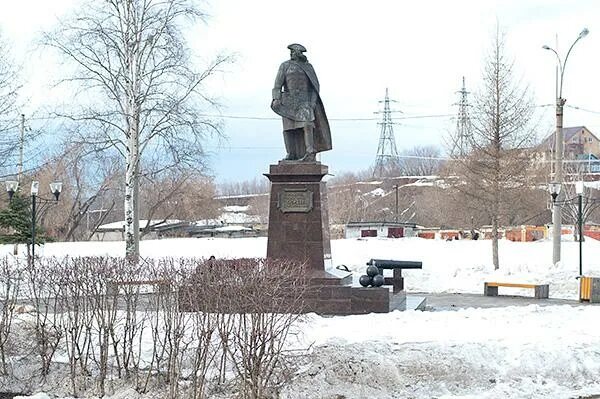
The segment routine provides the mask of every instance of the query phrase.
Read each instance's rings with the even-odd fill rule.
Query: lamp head
[[[60,200],[59,199],[60,194],[62,190],[62,182],[54,182],[50,183],[50,189],[55,198],[56,201]]]
[[[576,194],[578,195],[582,195],[584,191],[584,182],[582,181],[577,181],[576,183],[575,181],[575,186]]]
[[[579,37],[580,38],[582,38],[588,35],[589,34],[589,30],[586,28],[585,28],[580,32]]]
[[[31,188],[31,195],[34,196],[38,195],[39,189],[39,181],[32,181]]]
[[[547,45],[543,45],[542,48],[546,50],[551,50],[551,48]]]
[[[6,189],[9,197],[9,201],[13,199],[12,198],[15,192],[17,191],[19,183],[18,181],[8,180],[6,182],[5,180]]]
[[[553,201],[554,202],[555,202],[557,197],[559,194],[561,190],[561,184],[557,182],[552,182],[548,184],[548,189],[552,197]]]

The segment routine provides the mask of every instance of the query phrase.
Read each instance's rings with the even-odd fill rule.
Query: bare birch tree
[[[17,102],[18,98],[18,92],[20,88],[17,70],[17,67],[9,55],[10,53],[10,45],[0,36],[0,166],[5,166],[13,160],[18,151],[16,151],[19,141],[18,135],[19,115]]]
[[[126,255],[131,259],[139,256],[139,188],[142,162],[153,171],[185,166],[196,168],[202,167],[203,151],[202,143],[207,134],[219,134],[219,125],[203,116],[202,107],[215,105],[206,93],[204,85],[209,77],[215,73],[221,65],[229,61],[228,57],[219,56],[208,62],[200,72],[193,65],[183,32],[185,24],[204,17],[193,0],[105,0],[86,2],[84,7],[79,7],[80,12],[61,23],[59,30],[45,36],[45,43],[56,49],[73,68],[71,75],[62,83],[73,83],[86,90],[78,93],[79,107],[59,114],[75,122],[86,123],[91,127],[79,131],[86,133],[75,139],[92,146],[99,151],[110,149],[118,151],[126,161],[124,200]]]
[[[531,158],[526,149],[531,147],[535,137],[531,122],[534,110],[532,101],[528,88],[522,87],[513,74],[513,65],[506,55],[504,36],[497,28],[490,51],[484,66],[482,87],[475,97],[472,130],[469,146],[472,150],[467,157],[455,160],[456,172],[461,178],[457,187],[465,196],[467,203],[462,205],[484,210],[491,225],[493,263],[495,269],[499,269],[498,240],[498,229],[507,211],[518,202],[517,198],[529,184],[527,171],[531,166]]]

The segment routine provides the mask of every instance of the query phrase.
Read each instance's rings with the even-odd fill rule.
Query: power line
[[[274,117],[266,117],[246,115],[216,114],[201,114],[198,116],[209,118],[237,119],[250,120],[280,121],[282,118]],[[457,116],[454,114],[448,114],[437,113],[433,114],[409,115],[396,116],[393,118],[397,120],[414,119],[450,118]],[[328,117],[328,121],[370,121],[381,120],[378,117]],[[587,112],[600,114],[600,111],[594,111],[571,105],[565,105],[573,108]],[[556,104],[539,104],[533,106],[538,108],[549,107],[554,107]],[[384,111],[379,111],[374,114],[382,114]],[[462,94],[462,90],[457,92]],[[390,113],[395,112],[390,109]],[[466,94],[470,94],[470,92],[465,92]]]
[[[575,105],[565,104],[565,107],[567,107],[581,111],[600,115],[600,111],[591,110],[586,108],[580,107]],[[554,107],[557,105],[555,104],[538,104],[540,105],[535,105],[535,107],[543,108],[544,107]]]
[[[246,150],[250,151],[263,150],[275,150],[281,148],[277,146],[230,146],[226,147],[212,146],[206,146],[207,149],[216,150],[221,149],[225,151],[234,150]],[[444,161],[453,159],[453,158],[441,156],[436,157],[434,156],[405,155],[404,155],[397,155],[396,158],[399,159],[412,159],[429,160],[433,160]],[[346,154],[351,155],[356,155],[367,156],[370,154],[366,151],[361,152],[359,151],[347,151]]]
[[[280,121],[282,118],[270,117],[251,116],[241,115],[229,115],[207,114],[202,114],[198,116],[210,118],[236,119],[249,120],[253,120]],[[452,117],[452,114],[426,114],[424,115],[411,115],[395,117],[395,119],[415,119],[438,118],[443,118]],[[360,117],[356,118],[344,117],[332,117],[327,120],[334,121],[373,121],[381,119],[376,117]]]
[[[599,114],[600,114],[600,112],[599,111],[595,111],[587,109],[577,106],[565,104],[565,106],[582,111],[590,113]]]
[[[199,114],[199,116],[207,118],[239,119],[246,120],[280,121],[281,117],[268,117],[248,115],[216,114]],[[421,119],[446,118],[455,117],[455,114],[448,114],[434,113],[436,114],[408,115],[395,116],[394,119],[398,120],[411,119]],[[329,117],[328,120],[333,121],[373,121],[381,119],[377,117]],[[573,105],[565,104],[565,106],[582,111],[591,113],[600,114],[600,111],[591,110]],[[45,117],[29,117],[28,120],[33,121],[56,119],[56,117]],[[555,107],[555,104],[539,104],[533,106],[538,108],[549,107]],[[19,127],[20,123],[16,123],[8,127],[10,129]],[[376,114],[383,113],[380,111],[374,113]],[[461,93],[462,91],[457,92]]]

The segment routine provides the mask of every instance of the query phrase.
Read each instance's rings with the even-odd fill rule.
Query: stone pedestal
[[[271,189],[269,213],[269,225],[267,251],[267,258],[283,258],[305,263],[311,275],[311,283],[340,283],[340,278],[327,273],[325,269],[331,268],[331,256],[328,215],[326,183],[321,180],[328,172],[328,167],[318,162],[292,162],[281,161],[276,165],[270,165],[270,171],[266,175],[271,182]]]
[[[326,185],[321,179],[328,173],[328,167],[318,162],[305,162],[281,161],[276,165],[270,165],[269,173],[265,174],[271,182],[267,257],[274,259],[288,259],[306,264],[310,286],[305,303],[307,312],[316,312],[321,314],[340,315],[390,311],[389,292],[387,288],[365,288],[351,287],[352,274],[335,275],[326,271],[332,267]]]

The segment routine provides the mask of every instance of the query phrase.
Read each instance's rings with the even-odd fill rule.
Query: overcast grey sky
[[[420,145],[443,145],[443,137],[454,123],[447,115],[456,113],[457,92],[465,75],[468,91],[476,91],[479,86],[484,55],[489,47],[497,20],[507,34],[506,49],[514,61],[516,76],[532,89],[536,105],[554,104],[555,56],[540,47],[545,44],[555,47],[563,57],[573,41],[585,26],[591,33],[578,43],[568,60],[563,91],[568,105],[595,112],[565,108],[565,126],[584,125],[600,135],[600,2],[592,0],[530,0],[480,1],[318,0],[291,1],[285,0],[214,0],[203,5],[210,18],[189,31],[190,45],[198,58],[209,58],[220,52],[235,53],[238,61],[210,83],[209,89],[220,99],[228,141],[220,144],[210,143],[212,169],[219,182],[257,178],[284,155],[280,120],[269,108],[272,84],[279,64],[290,56],[286,45],[295,42],[303,44],[321,82],[321,94],[332,128],[333,150],[323,154],[322,161],[330,166],[331,173],[363,169],[372,165],[375,159],[380,129],[375,119],[387,86],[395,108],[401,111],[394,129],[399,152]],[[57,96],[44,83],[58,71],[51,63],[43,62],[31,51],[38,31],[52,27],[58,17],[78,5],[78,0],[0,0],[0,25],[5,36],[12,42],[16,55],[24,59],[24,74],[30,77],[26,91],[31,98],[30,110]],[[554,125],[553,106],[540,107],[541,118],[540,133],[549,133]]]

